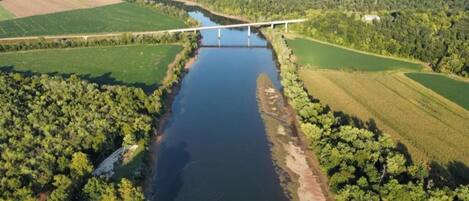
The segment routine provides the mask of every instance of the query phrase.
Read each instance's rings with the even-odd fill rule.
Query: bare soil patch
[[[14,14],[18,18],[46,14],[59,12],[72,10],[90,8],[120,3],[123,2],[120,0],[4,0],[0,1],[0,5],[2,6],[10,12]]]

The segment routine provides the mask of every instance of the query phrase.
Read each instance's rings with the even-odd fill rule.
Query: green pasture
[[[439,74],[417,73],[406,73],[406,76],[428,88],[446,98],[468,110],[469,110],[469,83],[452,79],[444,75]]]
[[[13,18],[15,16],[7,10],[1,5],[0,6],[0,21],[1,21]]]
[[[181,28],[185,26],[183,21],[178,19],[167,16],[153,9],[129,3],[122,3],[112,5],[94,8],[76,10],[50,14],[27,17],[23,18],[0,21],[0,38],[43,35],[57,35],[66,34],[89,33],[116,32],[139,31],[148,31]]]
[[[8,70],[37,73],[46,73],[69,74],[74,73],[93,81],[103,84],[120,84],[131,85],[148,89],[157,86],[165,77],[169,64],[173,61],[175,57],[183,48],[176,45],[133,45],[131,46],[97,47],[83,48],[61,49],[38,50],[30,51],[4,53],[0,54],[0,70]]]
[[[314,68],[323,69],[348,70],[367,71],[381,71],[402,69],[413,70],[419,70],[423,67],[419,64],[404,61],[367,54],[362,53],[351,50],[306,39],[300,38],[286,40],[289,46],[293,51],[297,58],[300,65],[309,65]]]

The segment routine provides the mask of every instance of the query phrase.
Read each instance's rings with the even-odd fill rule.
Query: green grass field
[[[361,53],[354,51],[306,39],[300,38],[286,40],[296,56],[300,65],[309,65],[314,68],[323,69],[349,70],[368,71],[374,71],[395,70],[399,69],[416,70],[423,69],[420,64],[413,63],[387,58]]]
[[[435,74],[417,73],[406,73],[406,76],[410,78],[446,98],[452,101],[468,110],[469,110],[469,83],[452,79],[447,77],[447,76]]]
[[[1,21],[13,18],[15,16],[7,10],[2,6],[0,4],[0,21]]]
[[[130,46],[102,47],[62,49],[39,50],[19,52],[4,53],[0,54],[0,66],[7,67],[12,67],[14,71],[29,71],[39,73],[53,73],[66,74],[75,73],[84,76],[88,75],[90,79],[102,84],[112,84],[119,83],[140,86],[143,88],[157,85],[164,79],[169,65],[174,59],[176,54],[182,50],[182,47],[175,45],[134,45]]]
[[[340,111],[346,114],[344,118],[358,126],[372,125],[382,131],[391,135],[395,141],[405,145],[405,151],[410,153],[414,161],[435,161],[443,165],[458,182],[469,182],[469,170],[460,166],[469,167],[469,136],[467,132],[469,128],[469,111],[442,97],[424,86],[418,84],[400,72],[347,72],[332,70],[318,70],[300,69],[300,76],[309,92],[313,96],[329,106],[334,111]],[[467,96],[467,92],[458,91],[463,95]]]
[[[9,20],[4,21],[0,21],[0,38],[43,35],[58,35],[65,34],[88,33],[115,32],[138,31],[147,31],[171,29],[185,27],[184,22],[178,19],[167,16],[152,9],[129,3],[118,4],[94,8],[69,11]]]

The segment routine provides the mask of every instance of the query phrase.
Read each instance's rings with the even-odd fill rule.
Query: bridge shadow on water
[[[160,145],[156,171],[156,177],[152,187],[153,191],[152,200],[165,201],[173,201],[178,197],[179,192],[183,185],[183,181],[182,174],[184,169],[190,160],[190,153],[186,150],[187,144],[183,142],[173,146],[168,144],[165,142]]]
[[[130,87],[140,88],[148,94],[152,92],[157,89],[161,84],[157,83],[149,85],[145,83],[136,82],[134,83],[129,83],[124,81],[118,80],[112,76],[112,72],[109,72],[99,75],[84,74],[68,73],[52,72],[42,73],[29,70],[19,70],[12,66],[0,66],[0,72],[17,73],[27,77],[38,76],[46,74],[49,76],[57,76],[65,78],[69,78],[70,76],[75,75],[81,79],[100,85],[100,86],[105,85],[118,85]]]

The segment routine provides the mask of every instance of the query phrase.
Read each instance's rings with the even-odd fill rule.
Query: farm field
[[[129,46],[101,47],[62,49],[36,50],[30,51],[4,53],[0,54],[0,66],[3,66],[3,70],[28,71],[36,73],[53,73],[66,74],[75,73],[102,84],[122,84],[133,85],[147,89],[154,87],[164,79],[169,65],[174,59],[177,54],[182,50],[182,47],[175,45],[133,45]]]
[[[308,65],[313,68],[318,69],[331,69],[353,71],[372,71],[395,70],[403,69],[408,70],[420,70],[423,68],[420,64],[403,61],[395,59],[387,58],[366,54],[343,48],[303,38],[296,38],[292,39],[288,39],[287,42],[289,46],[293,51],[297,58],[298,63],[303,66]]]
[[[57,12],[65,11],[69,10],[95,7],[113,4],[123,2],[120,0],[65,0],[67,1],[59,0],[0,0],[0,6],[2,6],[17,17],[24,17]]]
[[[376,127],[382,131],[389,134],[396,140],[404,145],[414,161],[435,161],[445,165],[457,181],[469,181],[469,173],[467,167],[469,163],[469,150],[467,146],[469,142],[469,111],[444,98],[430,90],[418,84],[401,73],[389,72],[355,73],[325,70],[315,70],[301,69],[300,75],[310,93],[322,102],[330,106],[332,110],[342,112],[348,115],[346,119],[350,122],[354,122],[358,126]]]
[[[460,81],[452,79],[443,75],[436,74],[418,73],[406,73],[406,77],[407,76],[417,82],[439,94],[444,97],[458,104],[468,110],[469,110],[469,82]]]
[[[0,21],[1,21],[13,18],[14,16],[13,14],[6,9],[0,4]]]
[[[23,18],[0,21],[0,38],[45,35],[59,35],[66,34],[115,32],[138,31],[152,31],[179,28],[185,27],[184,22],[178,19],[170,17],[152,9],[129,3],[120,3],[116,4],[100,7],[62,12],[50,14],[27,17]]]

